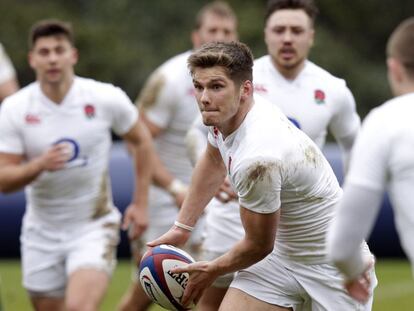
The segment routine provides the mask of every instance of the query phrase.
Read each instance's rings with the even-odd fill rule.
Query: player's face
[[[274,12],[268,19],[264,30],[265,36],[265,40],[269,54],[270,54],[275,65],[283,73],[293,71],[297,73],[301,70],[312,46],[314,37],[314,31],[311,19],[304,10],[296,9],[282,9]]]
[[[219,66],[209,68],[196,68],[193,75],[193,81],[195,89],[195,95],[200,111],[202,115],[203,123],[208,126],[217,126],[218,128],[225,127],[233,119],[234,119],[239,111],[240,103],[240,88],[228,77],[224,68]]]
[[[60,35],[61,36],[52,36],[42,37],[38,38],[29,54],[29,63],[36,73],[37,79],[42,83],[59,84],[73,77],[73,68],[77,61],[77,51],[65,37]]]
[[[202,44],[213,42],[229,42],[237,40],[237,27],[235,19],[222,17],[212,13],[207,13],[204,18],[201,26],[198,30],[193,33],[193,43],[195,48],[199,48]]]

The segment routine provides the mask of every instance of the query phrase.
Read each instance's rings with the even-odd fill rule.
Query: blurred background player
[[[19,85],[16,76],[15,70],[10,59],[7,54],[2,44],[0,42],[0,105],[4,98],[14,93],[19,89]]]
[[[27,206],[23,221],[21,241],[23,284],[30,296],[34,309],[44,311],[77,310],[98,310],[108,286],[111,274],[116,264],[116,249],[119,239],[120,213],[113,204],[108,169],[111,140],[111,129],[132,145],[135,152],[136,186],[132,202],[125,213],[125,226],[140,226],[147,207],[148,192],[152,169],[151,136],[143,124],[139,123],[137,110],[124,92],[113,85],[75,76],[74,67],[78,59],[78,53],[74,46],[73,32],[70,24],[56,20],[43,20],[33,25],[30,34],[29,63],[36,75],[36,81],[6,99],[2,104],[0,121],[0,192],[11,192],[26,187]]]
[[[371,262],[359,252],[359,247],[363,239],[368,237],[375,223],[383,196],[383,192],[387,189],[394,209],[395,220],[403,247],[414,268],[414,215],[412,195],[414,187],[414,126],[412,119],[414,112],[414,18],[411,17],[400,24],[390,36],[387,46],[387,56],[388,78],[391,89],[395,97],[369,113],[365,120],[352,152],[350,168],[345,180],[344,194],[329,233],[328,244],[329,256],[346,276],[348,281],[347,286],[353,296],[365,298],[370,281],[364,276]]]
[[[249,48],[240,42],[207,44],[192,54],[189,59],[197,100],[204,124],[209,126],[208,144],[205,153],[196,165],[189,190],[174,226],[163,236],[147,245],[168,244],[181,245],[188,239],[191,230],[204,209],[227,175],[239,197],[240,212],[245,234],[229,251],[214,260],[197,262],[181,268],[173,269],[173,273],[189,272],[190,276],[182,300],[184,305],[193,301],[197,302],[205,289],[219,276],[231,272],[238,271],[220,306],[220,310],[371,310],[372,294],[367,302],[360,303],[349,297],[344,289],[339,271],[326,260],[325,237],[327,228],[332,219],[334,208],[343,193],[331,168],[319,149],[311,139],[291,123],[276,106],[259,96],[253,97],[252,69],[253,59]]]
[[[146,247],[144,242],[153,240],[169,229],[173,224],[187,191],[187,186],[190,181],[192,167],[186,151],[185,138],[188,130],[198,115],[197,105],[194,96],[194,90],[191,77],[187,65],[187,60],[192,51],[187,51],[170,59],[153,72],[137,100],[140,113],[140,119],[147,125],[154,139],[158,156],[155,165],[155,184],[150,188],[149,215],[149,226],[142,239],[130,242],[134,259],[138,264]],[[191,37],[194,50],[206,42],[221,41],[231,41],[237,39],[237,20],[233,11],[226,2],[216,1],[208,4],[201,9],[196,17],[196,24]],[[119,310],[125,311],[134,310],[146,310],[151,303],[135,276],[133,282],[119,305]],[[202,226],[198,226],[198,231],[194,233],[187,246],[196,258],[201,244]]]
[[[256,60],[253,71],[255,92],[259,94],[278,106],[298,128],[302,130],[322,149],[325,143],[328,128],[341,148],[343,161],[346,169],[351,148],[360,127],[360,119],[356,111],[354,99],[344,80],[335,77],[307,59],[314,40],[314,23],[318,10],[312,0],[270,0],[267,4],[264,33],[268,54]]]

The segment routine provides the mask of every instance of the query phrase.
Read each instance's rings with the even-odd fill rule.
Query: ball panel
[[[140,281],[143,288],[148,297],[153,301],[161,306],[170,310],[177,310],[174,305],[170,302],[169,298],[165,296],[163,292],[158,286],[149,268],[146,267],[141,271],[140,276]]]
[[[194,260],[190,255],[178,248],[168,245],[160,245],[149,250],[145,253],[140,264],[140,272],[139,279],[148,297],[156,303],[169,310],[179,310],[177,311],[191,310],[182,307],[180,302],[187,284],[189,276],[188,273],[178,274],[171,273],[171,269],[194,262]]]

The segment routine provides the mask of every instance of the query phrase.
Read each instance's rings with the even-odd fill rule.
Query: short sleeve
[[[373,110],[365,119],[352,151],[350,168],[346,180],[349,183],[356,185],[367,187],[374,190],[383,190],[385,186],[387,177],[387,166],[389,155],[389,151],[392,145],[391,133],[386,128],[386,121],[379,111]]]
[[[18,110],[15,104],[11,102],[10,103],[10,99],[6,99],[2,104],[0,110],[0,152],[16,154],[24,154],[24,147],[18,124]]]
[[[137,109],[133,104],[127,95],[119,88],[115,88],[116,95],[114,101],[116,102],[111,106],[113,107],[112,112],[113,112],[112,119],[112,128],[116,134],[121,136],[127,133],[133,126],[137,121],[138,117],[138,113]]]
[[[0,84],[1,84],[11,79],[15,76],[15,70],[11,62],[2,45],[0,43]]]
[[[175,110],[174,107],[174,100],[176,97],[176,91],[173,86],[162,71],[158,69],[151,75],[145,84],[137,100],[137,106],[144,111],[147,118],[152,122],[161,128],[167,128],[170,121]]]
[[[338,89],[339,91],[337,95],[338,96],[335,102],[334,113],[333,117],[329,125],[329,128],[335,138],[340,138],[345,137],[353,133],[357,133],[361,123],[359,115],[357,113],[355,100],[349,88],[345,85],[341,85]]]
[[[276,212],[280,208],[281,202],[280,198],[281,184],[280,161],[272,159],[258,158],[246,160],[237,167],[236,166],[233,181],[238,193],[240,205],[254,212],[265,214]]]

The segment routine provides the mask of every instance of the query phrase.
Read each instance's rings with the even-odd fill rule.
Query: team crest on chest
[[[316,89],[314,92],[314,98],[316,103],[319,104],[325,104],[325,92],[320,89]]]
[[[86,104],[84,107],[84,111],[87,118],[90,119],[94,118],[95,116],[95,107],[91,104]]]

